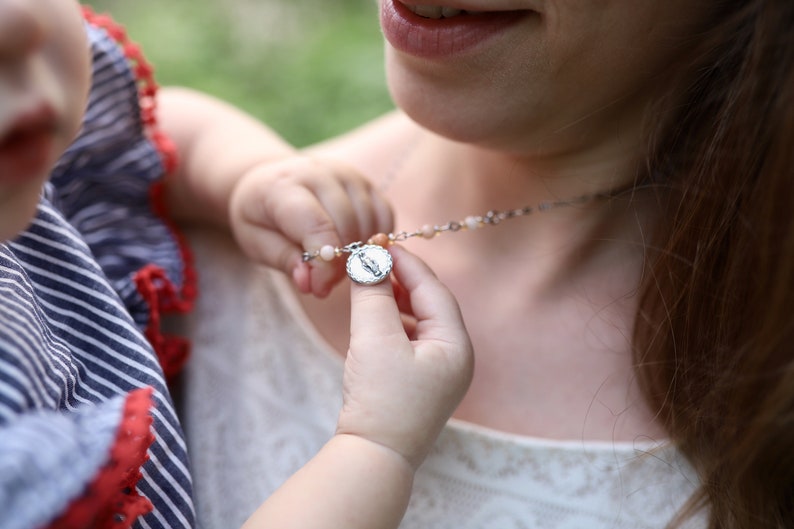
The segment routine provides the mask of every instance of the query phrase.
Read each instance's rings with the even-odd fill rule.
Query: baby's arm
[[[303,249],[318,249],[324,245],[339,246],[392,230],[391,208],[363,176],[336,162],[315,159],[301,155],[265,125],[227,103],[189,89],[169,88],[159,91],[158,118],[163,130],[176,143],[180,162],[176,172],[166,179],[166,198],[170,215],[179,222],[201,222],[230,228],[241,248],[252,260],[280,270],[291,276],[300,291],[323,297],[344,276],[343,260],[310,266],[300,260]]]
[[[229,202],[232,191],[238,180],[254,167],[296,154],[296,150],[268,127],[239,109],[223,101],[190,89],[171,87],[158,90],[157,113],[160,126],[169,138],[175,142],[179,160],[176,172],[168,175],[166,182],[166,197],[170,213],[178,222],[205,222],[226,227],[229,221]]]
[[[362,529],[397,528],[405,512],[415,472],[427,454],[443,426],[465,393],[471,378],[473,363],[472,349],[454,298],[421,261],[400,247],[392,248],[395,264],[394,272],[400,284],[398,302],[388,281],[375,286],[352,285],[351,341],[345,365],[342,406],[335,435],[312,460],[294,475],[253,514],[244,529],[279,527],[283,529]],[[417,322],[407,331],[402,324],[401,307]]]

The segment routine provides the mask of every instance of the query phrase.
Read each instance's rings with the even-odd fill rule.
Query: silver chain
[[[611,191],[580,195],[571,199],[541,202],[534,206],[526,206],[519,208],[500,211],[491,210],[483,215],[469,216],[459,221],[452,221],[439,225],[428,225],[414,231],[403,231],[387,234],[388,243],[395,243],[402,242],[414,237],[421,237],[429,239],[446,232],[457,232],[463,230],[472,230],[487,226],[495,226],[506,220],[527,216],[535,212],[541,213],[555,209],[580,205],[594,201],[612,198],[629,189],[637,189],[637,185],[633,185]],[[340,247],[332,248],[334,257],[355,252],[366,244],[375,244],[372,238],[366,242],[359,241],[350,243]],[[320,257],[323,249],[312,251],[306,251],[301,255],[304,263]],[[330,246],[326,251],[326,257],[332,257]]]

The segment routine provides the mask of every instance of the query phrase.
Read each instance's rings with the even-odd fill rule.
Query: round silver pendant
[[[386,249],[380,246],[374,245],[365,245],[354,250],[348,258],[346,266],[347,273],[350,278],[357,283],[365,285],[373,285],[379,283],[385,279],[391,271],[393,264],[392,257]]]

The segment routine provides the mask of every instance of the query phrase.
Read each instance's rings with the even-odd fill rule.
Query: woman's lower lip
[[[380,16],[382,30],[387,41],[398,51],[415,56],[428,59],[441,59],[469,51],[482,42],[511,26],[532,12],[530,11],[518,11],[490,12],[471,15],[466,14],[452,18],[440,19],[425,18],[415,14],[398,0],[382,0]]]

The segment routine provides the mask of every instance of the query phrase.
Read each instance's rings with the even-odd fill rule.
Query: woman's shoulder
[[[395,110],[376,118],[349,131],[303,149],[304,154],[343,160],[371,178],[379,178],[394,165],[402,152],[407,152],[421,129],[402,112]]]

